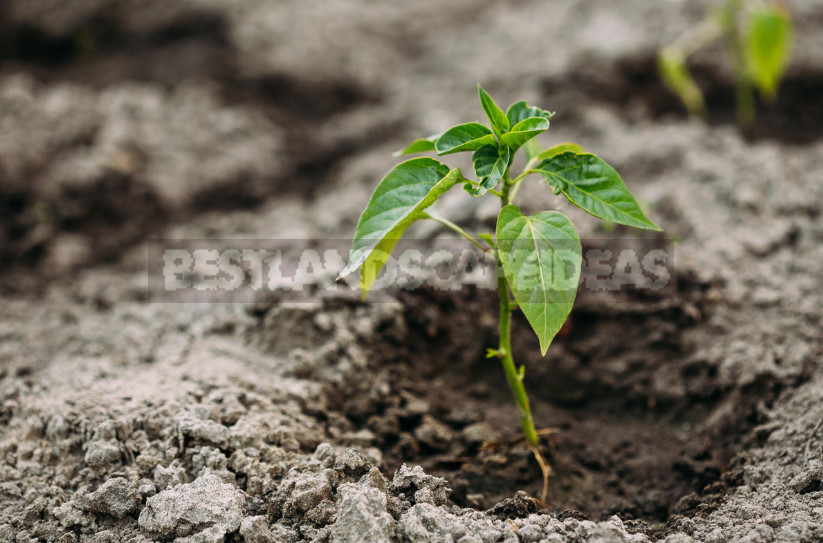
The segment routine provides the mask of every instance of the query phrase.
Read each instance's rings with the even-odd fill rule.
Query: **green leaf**
[[[484,145],[474,153],[472,158],[476,175],[481,179],[479,184],[468,183],[464,185],[464,190],[473,196],[481,196],[496,186],[502,180],[509,165],[511,153],[507,146],[501,149],[494,145]]]
[[[531,139],[525,143],[523,147],[527,160],[530,161],[542,151],[542,147],[536,139]]]
[[[585,152],[579,144],[568,142],[561,143],[548,148],[537,155],[536,160],[539,161],[567,152],[578,154]]]
[[[539,134],[548,130],[550,122],[544,117],[532,117],[523,120],[514,125],[509,132],[503,135],[501,139],[502,143],[508,146],[514,151],[518,149],[525,143]]]
[[[562,192],[570,202],[596,217],[641,229],[662,230],[647,218],[615,169],[597,156],[587,153],[578,154],[566,152],[541,161],[533,169],[540,173],[554,190]]]
[[[489,128],[479,123],[473,122],[459,125],[452,127],[436,139],[435,144],[435,149],[438,154],[442,155],[465,151],[475,150],[487,144],[495,144],[495,137]]]
[[[486,241],[489,245],[493,247],[495,244],[493,237],[491,233],[492,232],[480,232],[482,233],[477,233],[478,238],[479,238],[484,241]]]
[[[769,5],[761,5],[753,9],[750,13],[745,45],[749,69],[754,81],[765,98],[772,100],[776,97],[777,87],[784,74],[790,59],[793,42],[793,27],[792,22],[788,14],[777,6]]]
[[[534,117],[541,117],[550,120],[555,114],[555,112],[550,112],[537,107],[529,106],[526,101],[518,101],[511,105],[507,110],[506,115],[511,125],[513,126],[526,119]]]
[[[683,54],[673,49],[664,49],[658,57],[658,70],[665,85],[679,97],[690,113],[701,116],[705,111],[705,104],[703,95],[687,68]]]
[[[476,175],[480,178],[485,178],[491,176],[496,170],[499,171],[501,178],[505,171],[505,167],[508,166],[508,161],[510,154],[509,150],[505,148],[499,148],[495,145],[485,145],[479,149],[473,154],[472,158]],[[502,164],[502,170],[499,169]]]
[[[358,222],[347,266],[337,278],[344,278],[362,266],[360,284],[364,299],[395,244],[411,224],[425,216],[423,212],[456,183],[465,181],[458,168],[449,171],[448,167],[433,159],[424,157],[409,160],[398,165],[379,183]]]
[[[405,148],[397,151],[392,154],[396,157],[403,155],[431,151],[435,150],[435,141],[440,135],[433,135],[427,138],[418,138]]]
[[[510,127],[510,123],[506,115],[498,105],[494,101],[488,93],[484,90],[482,86],[478,84],[478,91],[480,102],[490,122],[495,134],[500,138],[503,134],[508,131]]]
[[[511,105],[506,112],[507,117],[511,125],[515,125],[529,118],[540,117],[549,120],[556,114],[537,107],[529,106],[526,101],[518,101]],[[540,153],[541,148],[538,142],[533,139],[529,139],[524,143],[524,148],[527,160],[530,160]]]
[[[572,308],[577,291],[581,268],[582,254],[580,239],[571,221],[563,214],[553,211],[546,211],[525,217],[517,206],[507,205],[500,212],[497,224],[497,238],[499,254],[507,281],[521,310],[539,338],[542,355],[546,353],[551,342],[566,320]]]

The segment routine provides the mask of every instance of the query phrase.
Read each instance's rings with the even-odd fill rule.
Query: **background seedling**
[[[767,2],[762,0],[726,0],[725,4],[717,10],[713,10],[707,18],[660,52],[658,62],[660,74],[666,85],[677,95],[692,114],[704,115],[705,103],[702,93],[685,65],[689,56],[712,41],[722,38],[734,72],[736,87],[736,110],[738,121],[745,125],[753,122],[755,115],[754,91],[755,87],[766,102],[773,102],[776,98],[779,85],[790,59],[793,42],[793,26],[788,12],[780,1]]]
[[[529,105],[524,101],[515,102],[504,112],[480,85],[479,98],[491,127],[474,122],[454,126],[439,136],[416,140],[399,154],[433,151],[440,155],[471,151],[476,179],[464,177],[459,169],[451,169],[433,158],[414,158],[398,165],[379,183],[358,222],[348,263],[339,278],[361,269],[360,286],[365,297],[394,246],[411,224],[420,219],[433,219],[470,241],[476,247],[493,255],[496,264],[499,305],[499,343],[497,349],[488,349],[488,358],[499,358],[516,402],[525,439],[543,471],[545,500],[549,467],[538,449],[538,438],[524,384],[525,368],[515,366],[511,345],[511,316],[516,307],[520,309],[537,335],[544,355],[570,313],[576,296],[582,260],[580,239],[574,226],[566,216],[554,210],[525,215],[513,202],[522,182],[531,174],[540,174],[555,194],[562,194],[574,205],[602,220],[643,229],[660,230],[643,212],[617,172],[597,155],[584,152],[579,145],[565,143],[543,150],[534,138],[548,129],[554,113]],[[495,195],[501,204],[495,235],[475,235],[433,212],[430,207],[446,192],[459,183],[470,196]],[[511,178],[512,158],[522,148],[528,160],[520,175]]]

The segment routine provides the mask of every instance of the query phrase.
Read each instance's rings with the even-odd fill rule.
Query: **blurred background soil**
[[[656,52],[701,18],[712,1],[379,1],[147,0],[4,0],[0,8],[0,541],[349,541],[359,534],[367,540],[564,541],[813,541],[823,539],[823,400],[821,315],[823,278],[823,1],[789,1],[797,32],[796,50],[776,105],[760,105],[756,124],[743,131],[734,125],[733,79],[720,45],[698,52],[690,66],[707,99],[708,119],[690,119],[656,76]],[[566,330],[543,359],[524,319],[515,322],[516,357],[524,364],[538,424],[550,429],[544,450],[555,467],[546,508],[516,491],[539,495],[539,471],[518,437],[516,413],[496,363],[483,357],[495,340],[495,297],[485,292],[406,291],[387,303],[361,304],[355,298],[317,299],[315,304],[147,304],[146,241],[157,238],[334,239],[349,237],[372,188],[396,161],[390,154],[413,139],[483,116],[475,98],[478,81],[503,105],[521,99],[557,112],[543,144],[576,141],[614,165],[675,249],[673,288],[665,295],[628,300],[582,294]],[[584,239],[638,237],[628,230],[609,231],[532,180],[520,192],[524,210],[560,209],[572,218]],[[496,206],[455,191],[441,204],[440,213],[477,231],[494,229]],[[448,233],[423,224],[413,234],[436,242]],[[194,493],[215,506],[213,515],[190,503]],[[426,472],[397,471],[404,462]]]

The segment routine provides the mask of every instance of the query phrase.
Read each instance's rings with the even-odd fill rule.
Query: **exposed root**
[[[540,500],[541,506],[548,507],[546,501],[548,490],[548,479],[553,473],[551,466],[542,454],[537,446],[528,445],[529,450],[532,452],[540,467],[543,480],[543,487]],[[480,450],[488,450],[502,448],[509,449],[525,441],[525,436],[523,435],[511,440],[502,440],[485,442],[480,446]],[[555,428],[546,428],[535,431],[538,436],[550,436],[560,431]]]
[[[541,469],[543,480],[543,487],[541,495],[541,506],[547,507],[546,501],[548,490],[548,481],[549,477],[552,473],[552,468],[542,455],[537,447],[529,446],[530,449],[534,455]]]

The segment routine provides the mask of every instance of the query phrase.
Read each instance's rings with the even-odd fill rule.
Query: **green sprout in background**
[[[678,96],[691,114],[705,115],[705,103],[702,93],[692,77],[686,65],[689,56],[712,41],[722,38],[733,69],[736,85],[736,111],[738,122],[743,125],[750,125],[755,119],[754,88],[765,102],[772,103],[776,100],[778,87],[790,60],[793,43],[793,25],[787,9],[778,1],[768,2],[761,0],[727,0],[723,6],[715,10],[703,21],[660,52],[658,60],[660,74],[667,87]]]
[[[348,263],[339,278],[345,277],[360,268],[360,287],[365,298],[396,243],[413,222],[423,219],[435,220],[468,240],[477,248],[493,256],[496,266],[500,316],[498,348],[488,350],[488,358],[499,358],[516,402],[525,438],[543,473],[543,498],[545,502],[550,467],[538,449],[538,438],[524,385],[525,367],[515,365],[511,344],[511,315],[517,308],[521,311],[537,335],[543,356],[571,312],[577,292],[582,262],[581,243],[576,229],[566,216],[554,210],[525,215],[513,202],[522,183],[530,174],[540,174],[555,194],[563,194],[571,203],[599,219],[643,229],[661,230],[647,218],[615,169],[597,156],[585,152],[578,145],[566,143],[543,150],[534,137],[548,130],[554,113],[529,105],[524,101],[515,102],[504,113],[483,88],[479,87],[479,98],[491,126],[473,122],[455,126],[440,135],[416,140],[398,155],[432,151],[439,155],[471,151],[476,179],[466,179],[458,168],[452,169],[432,158],[414,158],[398,165],[379,183],[358,222]],[[479,197],[489,194],[499,198],[501,207],[497,221],[496,234],[474,235],[433,211],[432,205],[458,183],[470,196]],[[514,155],[521,149],[525,151],[527,162],[520,175],[511,176]]]

